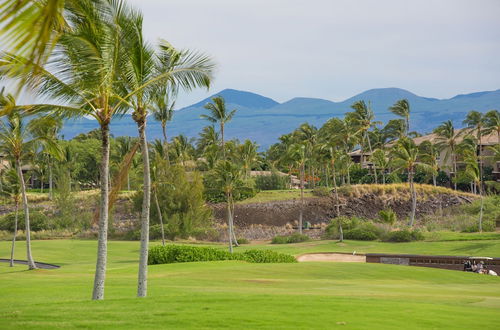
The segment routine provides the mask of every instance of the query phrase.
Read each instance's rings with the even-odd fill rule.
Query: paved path
[[[35,262],[35,264],[38,268],[43,269],[57,269],[61,267],[57,265],[56,265],[39,262]],[[14,259],[14,263],[16,264],[27,265],[27,261]],[[0,262],[9,263],[10,261],[10,259],[0,259]]]

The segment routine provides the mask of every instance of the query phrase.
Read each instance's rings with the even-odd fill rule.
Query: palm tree
[[[124,136],[122,137],[118,137],[116,138],[117,146],[117,159],[115,160],[117,163],[121,163],[123,159],[127,156],[132,149],[134,145],[133,138],[132,138],[128,136]],[[127,171],[127,190],[130,191],[130,173],[131,172]]]
[[[452,164],[452,169],[454,180],[454,189],[457,190],[456,174],[457,176],[457,167],[456,150],[458,143],[458,141],[462,133],[459,131],[455,130],[454,126],[451,120],[447,120],[449,121],[444,122],[433,131],[437,136],[436,141],[439,148],[446,148],[445,161],[451,158]]]
[[[442,149],[439,144],[435,144],[430,141],[424,141],[419,145],[422,161],[429,165],[432,176],[433,184],[435,186],[437,186],[437,176],[439,169],[439,159]]]
[[[221,140],[221,146],[224,160],[225,158],[225,153],[224,130],[225,124],[231,120],[236,113],[236,109],[229,111],[226,108],[225,101],[222,96],[217,96],[211,99],[213,103],[208,103],[203,107],[209,111],[209,115],[204,114],[199,117],[205,119],[214,124],[219,123],[220,128]]]
[[[376,149],[372,154],[372,159],[375,167],[380,169],[382,174],[382,183],[385,184],[386,182],[386,170],[388,170],[390,166],[390,160],[385,151],[381,149]]]
[[[381,123],[374,121],[375,117],[374,113],[370,106],[367,106],[364,101],[358,101],[351,105],[351,108],[356,111],[347,113],[346,116],[350,118],[352,123],[353,123],[358,131],[360,136],[362,137],[360,142],[361,150],[361,156],[363,159],[364,153],[364,139],[368,144],[370,154],[373,154],[373,151],[369,135],[369,130],[373,127]],[[374,172],[375,184],[378,181],[376,167],[374,167]]]
[[[485,133],[484,132],[484,127],[486,124],[485,116],[481,113],[473,110],[468,113],[465,120],[464,119],[463,124],[467,125],[467,128],[470,133],[476,132],[476,138],[478,142],[478,150],[479,172],[479,190],[482,191],[483,187],[483,181],[482,183],[483,173],[483,169],[482,146],[482,137]]]
[[[238,185],[241,179],[241,172],[237,165],[227,160],[223,160],[216,164],[215,173],[218,181],[221,186],[224,193],[226,197],[226,206],[227,208],[226,213],[228,225],[229,248],[229,252],[233,254],[233,243],[237,245],[237,242],[233,242],[233,237],[235,237],[234,230],[233,211],[234,213],[234,194]]]
[[[306,146],[301,143],[296,143],[291,145],[287,151],[287,155],[295,164],[299,171],[300,182],[301,200],[299,215],[299,233],[302,234],[303,222],[304,195],[304,184],[305,168],[305,164],[307,160],[306,150]]]
[[[301,143],[305,144],[306,152],[306,164],[308,164],[309,175],[311,183],[314,188],[315,180],[314,163],[313,150],[317,142],[318,132],[317,128],[307,123],[304,123],[294,132],[293,137]]]
[[[123,32],[117,24],[123,14],[124,7],[121,1],[81,0],[83,1],[71,1],[71,11],[77,14],[65,17],[68,24],[56,45],[57,52],[50,59],[50,66],[19,54],[5,53],[1,57],[0,73],[8,77],[22,82],[25,87],[48,99],[59,101],[59,104],[40,104],[24,107],[32,113],[52,113],[67,117],[91,116],[99,123],[101,135],[100,203],[97,258],[92,299],[99,300],[104,298],[104,288],[107,258],[107,240],[109,199],[109,126],[113,117],[127,109],[127,101],[132,95],[124,95],[119,83],[123,80],[119,69],[122,63]]]
[[[165,153],[166,159],[168,163],[170,162],[169,157],[168,147],[167,128],[167,123],[172,120],[174,112],[175,102],[175,97],[173,93],[169,89],[164,86],[162,86],[153,92],[152,101],[152,113],[155,120],[161,123],[165,149],[166,149]]]
[[[183,167],[186,166],[186,161],[191,160],[194,152],[194,149],[192,145],[190,140],[185,135],[181,134],[173,138],[172,142],[173,148],[173,152],[175,156],[175,160],[180,163]]]
[[[242,164],[244,174],[244,178],[247,179],[253,166],[257,163],[258,159],[258,151],[257,153],[258,148],[257,144],[247,139],[244,143],[238,146],[237,154]]]
[[[414,141],[408,138],[401,138],[397,143],[395,147],[392,151],[392,155],[394,158],[395,169],[400,170],[405,170],[408,175],[408,182],[409,182],[412,205],[410,217],[410,226],[413,226],[415,218],[417,198],[416,193],[414,182],[414,178],[415,170],[418,166],[424,168],[429,167],[425,164],[419,162],[419,150]]]
[[[330,159],[330,163],[332,171],[332,181],[334,186],[335,204],[336,216],[338,220],[339,230],[339,241],[342,242],[343,240],[343,235],[342,222],[340,218],[340,200],[338,192],[336,172],[336,168],[337,162],[341,157],[342,153],[337,146],[328,143],[322,145],[321,148],[327,151],[328,156]]]
[[[478,166],[478,158],[476,154],[475,149],[470,149],[469,147],[469,152],[465,150],[464,154],[464,159],[466,166],[465,171],[467,176],[471,178],[476,185],[479,185],[480,203],[480,209],[478,225],[479,232],[482,232],[482,225],[484,202],[483,190],[480,186],[481,180],[480,166]]]
[[[22,170],[22,163],[34,145],[40,142],[44,143],[47,147],[52,149],[55,154],[58,147],[49,137],[36,135],[32,132],[41,132],[39,128],[47,125],[46,118],[35,119],[30,121],[26,126],[19,111],[11,112],[7,115],[7,122],[0,121],[0,152],[4,153],[12,160],[15,165],[20,186],[25,220],[25,227],[28,265],[29,269],[35,269],[37,268],[32,255],[31,248],[29,208],[24,177]]]
[[[410,105],[408,100],[406,99],[402,99],[400,100],[399,100],[392,106],[388,109],[394,114],[404,118],[405,122],[405,128],[406,136],[409,132],[409,128],[410,128],[409,122],[410,114]]]
[[[498,133],[497,134],[497,138],[500,144],[500,112],[497,110],[491,110],[484,114],[484,133],[486,134],[490,134],[494,132]]]
[[[15,214],[13,236],[11,248],[10,267],[14,267],[14,257],[15,247],[18,225],[18,214],[21,191],[19,183],[20,181],[17,174],[15,168],[10,168],[12,169],[7,170],[4,174],[0,179],[3,188],[0,192],[0,197],[12,200],[14,204],[15,208],[14,213]]]

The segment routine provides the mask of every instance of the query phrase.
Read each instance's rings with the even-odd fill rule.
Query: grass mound
[[[164,246],[156,246],[150,249],[149,253],[148,262],[149,265],[190,262],[210,261],[239,260],[254,263],[292,263],[297,262],[293,256],[274,251],[266,250],[248,250],[242,253],[234,253],[232,254],[226,251],[210,247],[202,247],[183,245],[168,245]]]

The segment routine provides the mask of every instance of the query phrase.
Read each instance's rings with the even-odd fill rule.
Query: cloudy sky
[[[500,0],[426,0],[410,1],[388,0],[141,0],[129,0],[130,4],[141,9],[145,18],[145,34],[152,43],[163,37],[179,48],[197,49],[211,55],[218,65],[213,86],[209,92],[199,91],[181,96],[178,102],[180,106],[188,105],[225,88],[232,88],[256,92],[282,102],[296,96],[316,97],[339,101],[371,88],[400,87],[426,97],[448,98],[457,94],[500,89]]]

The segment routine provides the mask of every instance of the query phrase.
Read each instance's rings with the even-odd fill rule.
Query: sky
[[[202,90],[180,95],[177,103],[180,107],[191,104],[225,88],[245,90],[261,94],[282,102],[298,96],[323,98],[335,101],[340,101],[371,88],[394,87],[404,88],[425,97],[449,98],[458,94],[500,89],[500,0],[418,0],[411,1],[387,0],[128,0],[129,4],[143,11],[145,37],[154,44],[159,38],[166,39],[176,47],[194,49],[211,55],[217,64],[214,82],[209,92]]]

